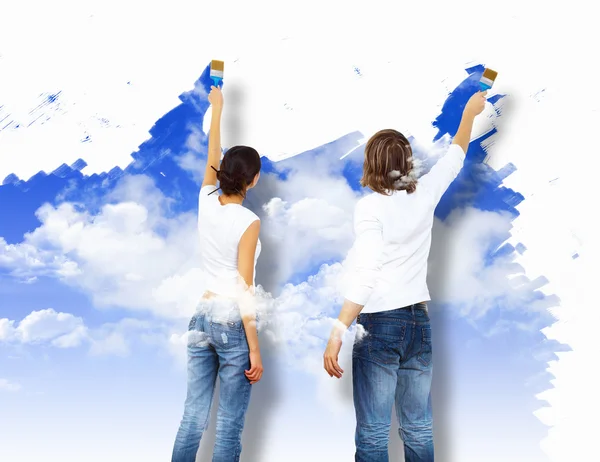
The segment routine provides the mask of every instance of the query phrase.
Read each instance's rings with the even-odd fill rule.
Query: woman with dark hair
[[[355,263],[351,269],[344,303],[324,354],[324,367],[330,376],[340,378],[343,372],[338,363],[343,333],[354,320],[364,328],[366,335],[356,336],[352,358],[353,392],[357,424],[355,436],[355,462],[388,462],[388,441],[392,409],[395,404],[406,462],[433,462],[434,454],[430,392],[432,375],[432,352],[430,324],[426,302],[430,300],[426,279],[435,208],[444,193],[462,168],[475,117],[484,110],[486,92],[478,92],[471,97],[464,110],[459,128],[447,153],[432,168],[430,172],[417,180],[413,167],[412,151],[409,141],[397,130],[381,130],[370,138],[366,146],[361,185],[369,187],[373,192],[360,199],[356,206],[354,220],[356,239],[354,246]]]
[[[256,261],[260,252],[260,219],[242,204],[248,190],[256,185],[260,175],[261,159],[256,150],[245,146],[235,146],[227,150],[221,163],[220,125],[223,103],[222,90],[213,86],[208,98],[212,106],[212,116],[209,136],[207,165],[199,197],[198,223],[200,238],[201,265],[206,276],[206,290],[188,326],[188,384],[183,417],[177,434],[171,462],[195,462],[198,448],[209,418],[217,376],[220,382],[219,402],[213,462],[238,462],[241,454],[241,437],[252,385],[261,379],[263,369],[258,340],[254,299],[254,277]],[[220,189],[222,194],[214,194]]]

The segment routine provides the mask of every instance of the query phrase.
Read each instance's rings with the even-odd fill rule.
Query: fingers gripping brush
[[[211,63],[210,73],[210,77],[213,81],[215,87],[219,87],[222,82],[223,78],[224,70],[224,62],[217,60],[212,60]]]
[[[486,68],[483,73],[482,77],[479,82],[479,87],[482,92],[486,91],[492,88],[492,86],[497,76],[497,72],[491,69]]]

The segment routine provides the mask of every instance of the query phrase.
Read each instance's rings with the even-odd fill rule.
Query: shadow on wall
[[[246,145],[245,139],[247,138],[244,129],[245,124],[240,118],[240,114],[246,113],[243,108],[244,104],[244,93],[241,88],[234,84],[227,84],[226,100],[224,106],[226,108],[223,112],[223,119],[221,127],[223,142],[228,144],[223,148],[227,149],[236,145]]]
[[[242,439],[242,452],[241,459],[245,462],[260,462],[264,461],[265,436],[271,426],[269,424],[273,414],[276,411],[281,398],[281,387],[277,380],[279,376],[276,371],[278,366],[273,354],[272,345],[261,345],[261,351],[263,359],[264,373],[260,382],[252,387],[249,406],[246,416]],[[218,379],[208,427],[202,438],[196,461],[203,462],[211,460],[216,437],[216,425],[219,390],[219,382]]]

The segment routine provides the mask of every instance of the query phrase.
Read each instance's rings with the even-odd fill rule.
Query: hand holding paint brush
[[[485,107],[487,91],[478,91],[470,97],[464,109],[463,114],[469,115],[474,117],[482,113]]]
[[[224,62],[217,60],[212,60],[211,63],[210,73],[210,77],[213,81],[215,87],[219,87],[222,83],[224,72]]]
[[[452,143],[460,146],[465,154],[467,153],[474,121],[475,117],[483,112],[485,106],[487,90],[483,92],[479,91],[470,97],[463,111],[462,118],[455,136]]]
[[[220,88],[215,86],[211,86],[211,91],[208,96],[208,99],[213,109],[213,111],[216,110],[221,110],[223,106],[223,96],[222,92]]]

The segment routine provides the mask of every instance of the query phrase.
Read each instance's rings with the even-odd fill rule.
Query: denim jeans
[[[189,324],[188,333],[188,372],[187,393],[183,417],[176,438],[172,456],[172,462],[194,462],[202,436],[207,426],[217,377],[220,381],[219,404],[217,414],[216,438],[212,462],[238,462],[241,454],[241,437],[252,386],[243,371],[250,369],[249,351],[244,328],[237,305],[231,303],[227,310],[210,300],[202,302]]]
[[[357,321],[366,331],[366,336],[356,340],[353,349],[353,392],[357,424],[355,436],[356,451],[355,462],[388,462],[388,443],[392,409],[395,404],[399,427],[399,434],[404,442],[405,462],[430,462],[434,460],[431,401],[430,394],[432,374],[432,351],[430,322],[425,304],[416,304],[408,307],[382,312],[360,314]]]

